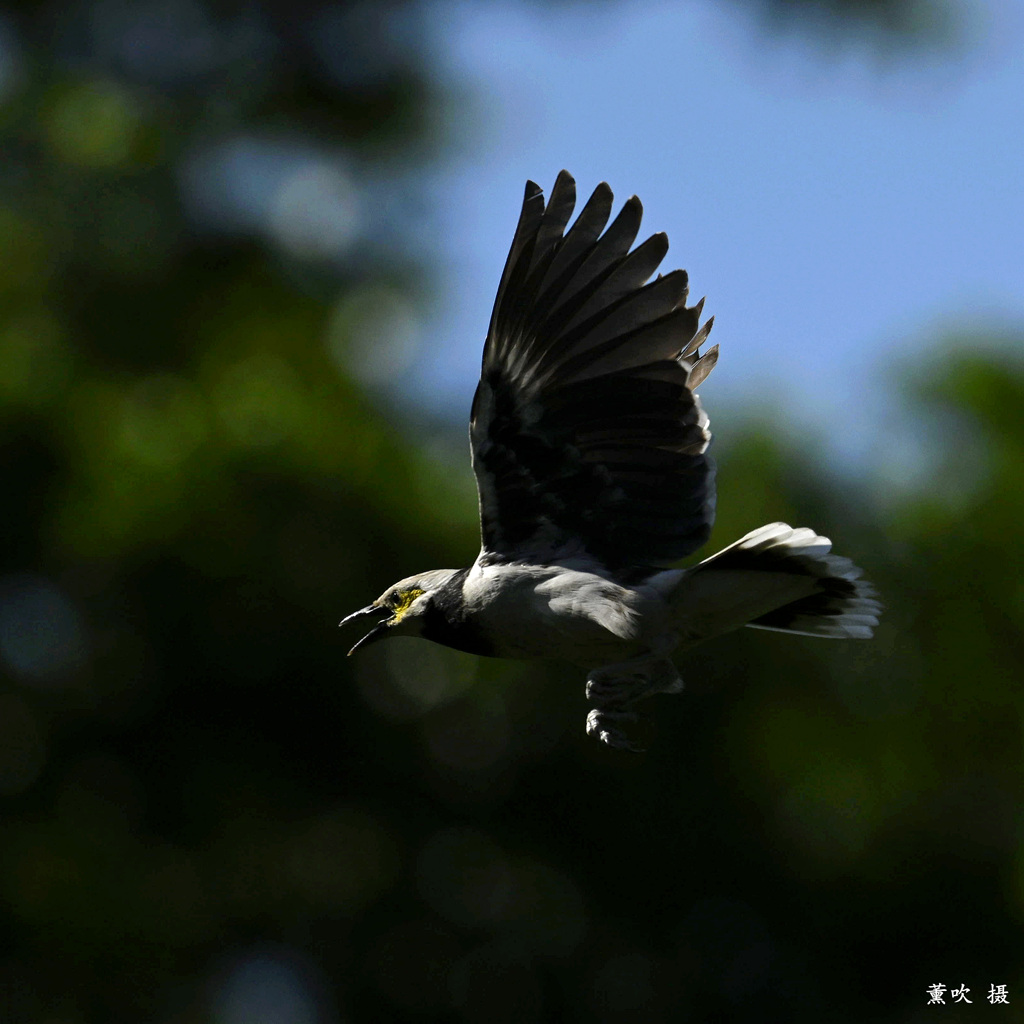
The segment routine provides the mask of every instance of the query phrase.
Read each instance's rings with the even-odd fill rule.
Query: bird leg
[[[682,691],[684,685],[673,663],[667,659],[655,659],[645,658],[632,660],[595,669],[588,674],[586,686],[586,697],[600,705],[622,705],[631,704],[655,693],[677,693]]]
[[[642,656],[592,670],[587,677],[586,697],[597,705],[588,715],[586,732],[611,746],[625,749],[638,750],[613,723],[637,721],[637,714],[631,707],[640,700],[656,693],[676,693],[681,691],[683,684],[672,661],[650,650]]]

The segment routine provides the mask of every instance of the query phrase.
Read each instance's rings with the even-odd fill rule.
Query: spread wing
[[[611,569],[675,562],[706,542],[714,514],[714,466],[708,454],[708,423],[694,390],[715,365],[717,346],[699,355],[713,320],[699,328],[701,305],[686,308],[687,276],[681,269],[650,280],[669,247],[665,233],[653,235],[630,252],[640,226],[642,205],[634,195],[606,229],[614,196],[606,183],[598,186],[569,230],[565,231],[576,200],[574,178],[560,172],[546,207],[540,187],[528,181],[522,211],[494,305],[469,429],[480,502],[483,560],[492,562],[518,560],[536,561],[586,552]]]

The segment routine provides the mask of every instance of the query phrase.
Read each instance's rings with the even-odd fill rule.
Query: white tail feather
[[[831,541],[807,528],[793,528],[784,523],[772,523],[753,531],[696,566],[681,583],[674,602],[695,632],[707,636],[743,626],[827,638],[871,638],[882,607],[872,586],[861,578],[861,570],[846,558],[831,553]]]

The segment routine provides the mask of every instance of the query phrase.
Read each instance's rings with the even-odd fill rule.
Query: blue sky
[[[417,372],[434,409],[468,410],[491,304],[527,177],[549,188],[562,166],[576,175],[581,202],[599,180],[609,181],[620,203],[635,191],[645,204],[645,233],[667,230],[672,245],[664,267],[684,266],[690,273],[692,298],[705,294],[722,352],[718,368],[701,390],[714,426],[785,404],[797,424],[846,460],[911,458],[884,438],[898,400],[890,369],[931,365],[933,345],[948,331],[1024,325],[1024,60],[1024,7],[976,4],[970,43],[953,55],[886,57],[865,40],[832,44],[794,34],[767,34],[740,4],[627,2],[606,5],[443,4],[435,8],[435,51],[452,82],[468,85],[469,103],[449,115],[466,121],[455,130],[457,150],[435,175],[440,294],[426,326]]]

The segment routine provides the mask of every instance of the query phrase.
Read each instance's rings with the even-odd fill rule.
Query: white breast
[[[549,657],[588,666],[627,657],[638,647],[652,603],[652,597],[618,585],[595,573],[558,566],[506,565],[473,566],[463,588],[468,611],[496,645],[499,656],[517,658]]]

